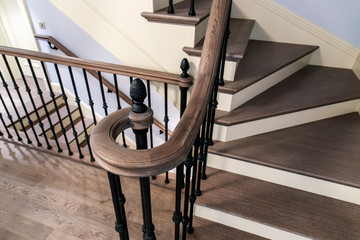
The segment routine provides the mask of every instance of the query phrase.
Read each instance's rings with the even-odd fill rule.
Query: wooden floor
[[[0,240],[6,240],[38,240],[42,239],[51,240],[65,239],[74,240],[85,239],[114,240],[119,238],[114,229],[114,216],[106,172],[99,168],[86,165],[29,148],[6,142],[0,140]],[[174,206],[174,196],[173,187],[174,181],[168,185],[163,185],[163,179],[160,175],[151,185],[152,197],[153,218],[157,239],[173,239],[173,226],[172,217]],[[137,179],[121,178],[122,184],[127,201],[126,208],[130,235],[130,239],[142,239],[141,232],[142,220],[139,190],[139,184]],[[195,218],[195,232],[187,239],[211,239],[211,236],[217,236],[216,239],[234,239],[238,236],[242,239],[261,239],[249,234],[199,218]]]

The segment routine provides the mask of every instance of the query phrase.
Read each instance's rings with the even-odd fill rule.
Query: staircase
[[[357,144],[360,140],[360,120],[358,112],[360,101],[360,82],[352,70],[348,69],[313,65],[309,64],[313,54],[321,54],[318,46],[251,39],[255,20],[233,18],[230,23],[230,36],[226,57],[225,85],[219,87],[219,101],[215,119],[214,136],[214,144],[210,146],[207,161],[206,180],[201,182],[201,196],[197,198],[195,213],[200,222],[212,221],[211,237],[218,239],[360,239],[360,179],[358,174],[360,169],[360,156]],[[175,15],[167,15],[163,9],[153,13],[142,13],[150,21],[171,24],[197,25],[206,20],[210,3],[201,0],[199,14],[197,18]],[[201,54],[203,39],[193,47],[184,46],[183,50],[195,63]],[[70,106],[77,128],[82,122],[75,106]],[[209,229],[198,228],[194,221],[195,232],[193,236],[209,233]],[[174,5],[178,12],[185,12],[188,5],[181,3]],[[60,127],[54,123],[58,140],[64,142]],[[66,135],[73,144],[71,128],[68,122]],[[84,121],[90,134],[93,125],[85,117]],[[46,125],[46,137],[55,138]],[[61,116],[66,119],[65,109],[60,108]],[[58,105],[64,107],[62,100],[58,94]],[[39,128],[39,122],[34,118],[34,127]],[[84,137],[80,144],[83,148],[86,144]],[[31,128],[26,125],[26,129],[31,135]],[[49,108],[52,116],[57,113]],[[40,106],[40,101],[36,99],[36,104]]]
[[[74,99],[68,100],[72,103],[69,104],[70,115],[68,112],[64,101],[60,92],[54,92],[55,96],[54,96],[58,111],[56,111],[53,99],[50,96],[49,92],[46,91],[45,83],[42,79],[38,79],[41,88],[44,92],[43,96],[45,103],[45,107],[42,103],[41,98],[37,95],[33,95],[31,100],[26,91],[26,88],[22,79],[16,79],[16,83],[19,88],[19,93],[21,94],[26,109],[32,122],[32,128],[29,123],[28,118],[22,104],[19,100],[17,92],[11,87],[13,83],[9,83],[9,88],[11,96],[15,99],[15,105],[20,118],[24,126],[24,129],[21,124],[13,107],[9,110],[9,114],[13,117],[13,122],[20,135],[24,136],[24,130],[31,140],[36,145],[36,137],[43,139],[45,133],[50,142],[51,141],[57,139],[62,146],[66,146],[66,141],[62,129],[61,122],[64,128],[67,140],[71,148],[75,150],[77,146],[76,145],[75,138],[69,115],[71,116],[80,146],[86,151],[87,142],[85,138],[85,133],[82,122],[84,122],[86,129],[89,134],[94,126],[91,116],[81,118],[78,107],[74,103]],[[7,118],[7,114],[2,104],[1,111],[3,114],[4,121],[7,127],[13,127],[9,118]],[[11,101],[4,88],[2,90],[2,97],[9,108]],[[35,81],[30,77],[26,77],[29,83],[33,83]],[[48,122],[45,109],[46,108],[49,114],[50,120]],[[55,137],[52,130],[51,131],[50,121],[51,121],[54,128]],[[36,87],[32,86],[32,88],[34,92]],[[42,131],[41,124],[43,125],[44,131]],[[40,118],[36,117],[38,113]],[[42,139],[40,142],[45,143]]]
[[[357,144],[360,139],[360,118],[357,111],[360,103],[360,82],[352,70],[341,68],[309,65],[313,53],[320,50],[318,46],[275,42],[250,39],[255,20],[241,19],[230,19],[230,35],[226,58],[225,86],[219,86],[219,103],[215,118],[214,143],[209,149],[206,177],[201,186],[201,196],[197,198],[195,215],[239,230],[231,239],[253,239],[241,234],[251,233],[254,239],[360,239],[360,195],[359,184],[360,156]],[[184,46],[183,50],[196,62],[201,53],[203,40],[201,40],[193,47]],[[150,21],[160,22],[165,10],[160,10],[152,14],[141,14]],[[163,22],[179,24],[180,17],[168,15]],[[186,11],[186,6],[179,4],[174,6],[180,14]],[[220,232],[217,239],[222,239]]]

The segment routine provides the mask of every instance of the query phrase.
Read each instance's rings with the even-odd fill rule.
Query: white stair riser
[[[268,239],[280,239],[303,240],[307,240],[311,239],[293,233],[281,230],[277,228],[273,227],[243,218],[227,213],[223,212],[210,208],[197,204],[196,203],[194,214],[199,217],[231,227],[260,236],[264,237]]]
[[[356,100],[348,101],[324,106],[291,113],[263,119],[247,122],[230,126],[226,126],[215,124],[214,129],[213,138],[220,141],[225,142],[269,132],[290,127],[299,125],[324,119],[341,115],[349,113],[356,112],[360,103],[359,99]]]
[[[294,62],[274,73],[266,77],[246,88],[234,94],[219,93],[218,97],[219,101],[218,109],[225,111],[231,111],[266,90],[293,74],[307,65],[311,59],[311,55],[308,55]]]
[[[208,154],[207,161],[207,166],[214,168],[223,170],[253,178],[289,187],[340,200],[356,204],[360,204],[360,189],[358,188],[348,186],[303,175],[256,164],[231,158],[213,154]]]
[[[229,81],[234,81],[235,74],[237,67],[238,63],[233,61],[226,61],[225,63],[224,80]],[[197,69],[199,65],[200,61],[200,57],[196,56],[189,56],[187,57],[190,63],[191,63],[190,70],[189,70],[192,75],[192,76],[196,76]],[[197,37],[196,38],[197,40]]]

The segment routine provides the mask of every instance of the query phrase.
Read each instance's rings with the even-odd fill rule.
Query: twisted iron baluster
[[[11,139],[12,137],[12,136],[9,131],[7,126],[2,116],[2,113],[0,113],[0,119],[2,123],[3,124],[6,131],[8,135],[8,138]],[[3,136],[3,134],[0,135]]]
[[[27,133],[24,125],[20,115],[13,99],[8,88],[8,85],[5,80],[0,70],[0,75],[3,85],[6,90],[7,93],[9,97],[13,107],[18,119],[18,123],[19,122],[24,133],[26,137],[28,145],[29,144],[33,143],[32,142],[29,137]],[[18,141],[20,141],[23,139],[18,135],[20,134],[17,134],[18,138]],[[15,125],[13,125],[13,126],[16,132],[17,130],[17,129]],[[3,103],[5,107],[5,102],[3,102]],[[8,116],[11,116],[9,113]],[[5,57],[4,54],[3,57]],[[25,106],[24,108],[26,109]],[[12,74],[11,75],[12,77]]]
[[[83,69],[83,74],[85,82],[88,95],[89,101],[89,105],[91,109],[93,120],[94,124],[96,125],[97,124],[96,115],[95,117],[94,103],[92,99],[91,93],[88,81],[87,74],[85,69]]]
[[[38,119],[39,125],[41,129],[47,145],[47,149],[49,150],[52,148],[49,143],[48,138],[45,131],[44,126],[40,117],[37,109],[36,109],[34,101],[30,92],[31,91],[28,85],[25,77],[22,71],[21,67],[17,58],[15,57],[17,63],[21,74],[27,91],[29,95],[29,97],[33,105],[36,115]],[[49,122],[51,122],[49,112],[48,112],[46,104],[42,95],[42,92],[38,83],[38,81],[30,59],[27,59],[33,78],[37,88],[37,92],[39,96]],[[59,146],[58,144],[57,142],[57,146]]]
[[[67,95],[66,95],[65,91],[61,77],[57,64],[54,64],[56,72],[59,82],[62,94],[62,98],[63,98],[68,115],[70,121],[71,127],[73,131],[73,136],[74,134],[75,139],[77,139],[77,132],[76,132],[73,120],[69,106],[67,99],[68,99]],[[70,152],[70,146],[67,140],[65,128],[63,133],[65,138],[68,145],[69,150]],[[79,158],[83,158],[84,157],[81,152],[80,150],[79,152]],[[61,122],[61,119],[60,120]]]
[[[106,102],[105,94],[103,85],[102,76],[100,71],[98,71],[98,78],[100,86],[101,92],[103,103],[103,107],[105,115],[106,117],[108,114],[108,110],[107,112],[108,106]]]
[[[51,85],[50,80],[47,73],[44,62],[41,61],[41,64],[45,78],[49,91],[50,96],[52,99],[59,122],[62,132],[63,135],[68,149],[68,155],[73,155],[73,151],[72,153],[66,134],[66,131],[63,124],[62,120],[57,103],[55,97],[55,93],[54,93]],[[61,149],[60,149],[61,151],[63,150]]]
[[[12,119],[12,117],[8,110],[8,109],[0,93],[0,99],[2,103],[7,114],[8,119],[9,119],[12,126],[13,127],[18,138],[18,141],[21,141],[22,140],[18,132]],[[2,120],[3,123],[6,127],[8,134],[9,138],[12,138],[12,135],[10,134],[4,121]],[[1,75],[1,71],[0,73]]]

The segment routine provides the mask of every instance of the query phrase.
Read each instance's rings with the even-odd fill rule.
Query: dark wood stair
[[[69,128],[68,125],[70,125],[65,123],[70,121],[69,120],[65,120],[68,116],[69,115],[65,106],[65,104],[58,105],[58,107],[60,118],[60,119],[58,117],[57,113],[55,110],[54,112],[50,114],[50,118],[52,125],[53,123],[55,134],[58,138],[62,133],[61,131],[60,120],[63,122],[65,129]],[[43,125],[46,130],[47,137],[54,139],[53,133],[52,132],[50,128],[50,122],[48,121],[44,121]],[[73,116],[77,108],[75,105],[69,105],[70,112]],[[37,125],[35,126],[39,129],[41,128]]]
[[[186,25],[194,26],[197,25],[208,17],[210,12],[210,9],[212,1],[206,0],[197,0],[195,7],[196,12],[196,16],[188,16],[190,5],[190,0],[185,0],[173,5],[175,13],[173,14],[167,14],[168,6],[153,13],[145,12],[140,14],[149,21],[152,22],[166,23]]]
[[[357,145],[360,141],[360,117],[358,113],[349,114],[318,121],[298,126],[227,142],[217,142],[208,149],[210,153],[231,158],[237,160],[250,162],[300,174],[325,180],[360,188],[360,180],[359,176],[360,168],[360,150]]]
[[[231,33],[228,41],[226,59],[232,61],[239,62],[243,57],[248,44],[253,27],[255,22],[254,20],[240,19],[230,19],[230,31]],[[190,56],[198,56],[200,57],[204,41],[204,37],[194,48],[188,47],[183,47],[183,51],[187,53]]]
[[[31,120],[32,120],[35,125],[38,121],[38,119],[36,115],[35,110],[33,107],[31,100],[27,100],[24,104],[27,110]],[[45,117],[44,112],[45,114],[41,99],[38,95],[34,95],[33,99],[36,109],[40,115],[40,119],[43,119]],[[25,111],[22,105],[19,103],[16,107],[21,119],[22,119],[26,130],[28,130],[30,127]],[[15,125],[18,130],[22,130],[22,128],[19,122],[15,111],[13,108],[13,106],[9,107],[10,105],[10,101],[8,101],[8,105],[10,114],[13,118],[13,120]],[[46,104],[48,111],[51,112],[54,110],[54,105],[52,99],[49,95],[50,94],[43,94],[43,98]],[[61,104],[62,100],[60,94],[56,93],[55,97],[57,104]],[[9,119],[8,119],[6,115],[4,119],[8,127],[11,127],[11,123]],[[22,92],[23,95],[27,96],[27,92]],[[14,93],[12,97],[15,97]]]
[[[331,104],[352,100],[360,98],[360,82],[352,70],[346,69],[333,68],[309,65],[276,85],[255,97],[249,101],[230,112],[221,111],[217,111],[215,120],[217,124],[228,126],[289,113]]]
[[[197,204],[229,214],[289,232],[314,239],[360,239],[360,220],[359,216],[360,212],[360,206],[342,201],[302,191],[247,177],[215,169],[209,168],[207,180],[203,182],[202,189],[202,196],[198,198]]]
[[[283,43],[255,40],[250,40],[247,46],[245,54],[236,71],[234,81],[226,81],[224,86],[219,86],[219,92],[231,94],[234,94],[243,89],[272,74],[290,64],[296,61],[318,49],[317,46]]]

